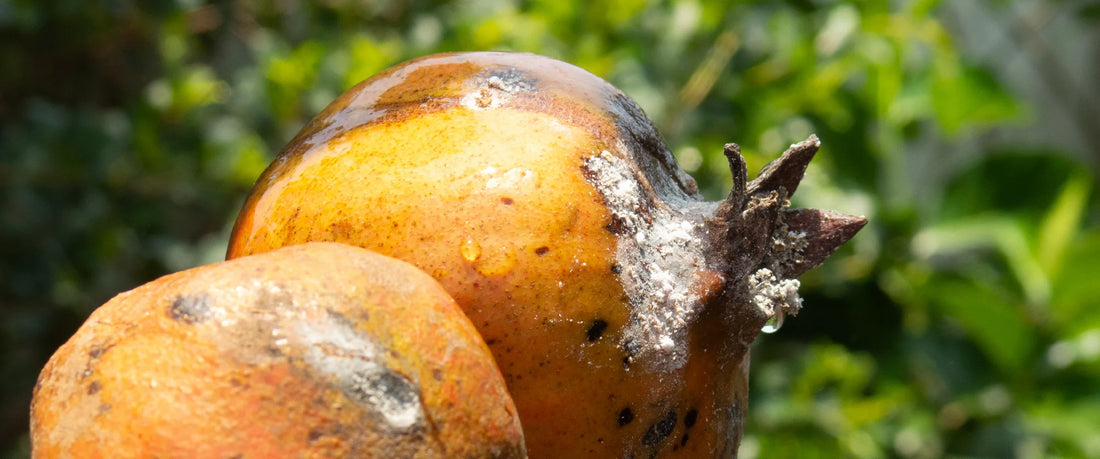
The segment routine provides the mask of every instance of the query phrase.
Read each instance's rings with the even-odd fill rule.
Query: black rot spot
[[[599,339],[607,328],[608,324],[605,320],[601,319],[596,319],[589,328],[586,333],[587,339],[589,342],[593,342]]]
[[[685,446],[689,438],[688,434],[685,434],[681,437],[680,444],[681,447]]]
[[[634,418],[634,415],[632,411],[629,407],[624,407],[620,412],[618,416],[617,422],[620,427],[625,426],[632,422]]]
[[[697,409],[691,408],[685,415],[684,421],[685,427],[689,428],[693,427],[697,421],[698,413]]]
[[[189,325],[197,324],[207,319],[210,315],[210,297],[204,294],[196,295],[178,295],[169,308],[169,314],[172,319]]]
[[[537,255],[542,256],[549,252],[549,248],[546,246],[537,247],[534,251]]]
[[[622,273],[622,269],[621,265],[617,264],[613,264],[610,266],[610,270],[612,273],[617,275]]]
[[[677,416],[675,411],[670,411],[666,416],[649,427],[642,438],[642,444],[651,447],[657,445],[671,434],[674,429],[677,422]]]

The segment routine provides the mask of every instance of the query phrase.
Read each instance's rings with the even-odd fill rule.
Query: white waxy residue
[[[624,347],[636,349],[638,357],[650,353],[659,353],[659,358],[652,359],[660,369],[669,370],[681,367],[687,359],[687,325],[701,309],[700,274],[706,266],[701,240],[703,229],[701,218],[675,212],[654,196],[650,200],[645,196],[637,174],[627,162],[607,151],[586,160],[585,166],[614,219],[619,237],[616,255],[621,270],[620,279],[631,304],[631,318],[624,335]]]
[[[304,321],[297,330],[306,350],[304,357],[313,368],[322,373],[334,377],[341,390],[350,398],[369,407],[383,419],[388,427],[402,431],[416,428],[424,423],[424,415],[416,387],[402,376],[385,367],[378,359],[377,345],[359,334],[342,316],[327,315],[321,320]]]

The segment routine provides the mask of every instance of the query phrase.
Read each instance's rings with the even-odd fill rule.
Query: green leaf
[[[1051,310],[1057,321],[1065,324],[1066,328],[1063,333],[1100,327],[1100,282],[1096,282],[1100,275],[1100,229],[1095,229],[1081,234],[1068,245],[1062,261],[1060,273],[1053,286],[1053,294],[1051,302]]]
[[[1092,183],[1092,177],[1084,173],[1079,173],[1069,179],[1041,223],[1038,238],[1037,256],[1041,265],[1051,278],[1056,277],[1061,268],[1061,263],[1068,246],[1075,238],[1084,215]]]
[[[943,314],[957,321],[986,355],[1004,371],[1011,372],[1019,370],[1027,364],[1032,355],[1036,339],[1032,326],[1025,320],[1022,308],[1012,302],[1009,295],[991,286],[968,280],[939,276],[931,279],[925,286],[925,293]]]
[[[971,217],[965,217],[929,227],[916,235],[913,239],[913,252],[919,256],[929,258],[984,249],[993,249],[1001,254],[1029,302],[1033,304],[1046,304],[1050,295],[1050,279],[1030,249],[1029,240],[1024,223],[1008,217],[995,214],[988,214]]]
[[[1021,113],[1021,108],[1017,101],[1009,94],[989,72],[981,68],[953,62],[945,68],[941,68],[932,84],[933,107],[938,123],[948,134],[957,134],[963,129],[969,127],[984,127],[1015,120]]]
[[[1032,432],[1045,435],[1053,442],[1053,447],[1063,455],[1070,453],[1066,448],[1072,448],[1083,457],[1100,457],[1100,441],[1097,437],[1097,426],[1100,426],[1100,397],[1093,395],[1072,400],[1058,400],[1056,395],[1047,395],[1045,400],[1028,407],[1025,421]]]

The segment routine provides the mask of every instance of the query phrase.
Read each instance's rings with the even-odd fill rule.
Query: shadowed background
[[[27,456],[27,411],[37,371],[92,310],[112,296],[170,272],[221,260],[234,215],[259,173],[303,124],[346,88],[395,63],[434,52],[490,49],[534,52],[572,62],[612,82],[636,100],[657,124],[677,158],[711,200],[723,198],[731,181],[721,145],[739,142],[752,172],[813,132],[823,143],[794,204],[867,215],[872,223],[822,267],[803,276],[804,312],[758,342],[753,358],[752,391],[742,457],[1100,456],[1100,242],[1100,207],[1096,187],[1100,164],[1100,31],[1100,4],[1091,1],[1043,0],[949,2],[630,0],[459,1],[250,0],[207,4],[196,0],[162,1],[0,0],[0,456]]]

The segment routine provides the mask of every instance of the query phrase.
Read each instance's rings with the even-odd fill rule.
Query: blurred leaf
[[[1046,215],[1040,223],[1037,248],[1039,261],[1046,272],[1052,278],[1057,277],[1061,268],[1062,260],[1069,244],[1075,241],[1080,224],[1083,219],[1092,183],[1092,177],[1080,172],[1069,179]]]
[[[1076,14],[1082,19],[1088,21],[1100,21],[1100,3],[1087,3],[1079,7]]]
[[[1024,224],[1014,219],[994,214],[958,219],[930,226],[913,237],[913,252],[919,256],[926,258],[945,256],[967,256],[969,252],[992,248],[1002,255],[1028,300],[1035,304],[1045,304],[1050,296],[1050,280],[1030,248],[1028,236]]]
[[[1100,257],[1100,230],[1094,229],[1086,233],[1080,235],[1069,243],[1062,262],[1060,273],[1055,282],[1051,306],[1052,311],[1058,322],[1065,328],[1066,332],[1077,332],[1089,328],[1100,327],[1100,282],[1097,282],[1097,268]]]
[[[1021,216],[1024,220],[1041,221],[1049,211],[1056,196],[1064,192],[1066,184],[1082,174],[1091,175],[1083,166],[1060,152],[1048,150],[1011,148],[992,152],[977,159],[955,174],[944,189],[938,218],[945,220],[966,217],[982,212]]]
[[[273,56],[267,61],[265,75],[268,81],[268,93],[272,107],[278,119],[289,119],[296,114],[302,99],[302,95],[309,86],[313,84],[318,73],[319,65],[324,47],[316,41],[307,41],[285,56]]]
[[[984,351],[1004,372],[1009,373],[1021,369],[1033,355],[1036,339],[1032,326],[1025,319],[1021,308],[1008,299],[1012,297],[994,287],[967,280],[942,277],[933,277],[925,286],[925,294],[942,313],[958,322]]]
[[[1060,457],[1100,457],[1100,432],[1096,429],[1100,424],[1100,398],[1092,394],[1075,400],[1059,400],[1057,395],[1047,394],[1041,398],[1029,412],[1026,422],[1038,433],[1044,435],[1055,443]]]
[[[362,35],[357,35],[351,39],[349,54],[350,67],[345,73],[343,84],[344,89],[349,88],[383,70],[396,62],[400,56],[401,46],[397,41],[378,41]]]
[[[937,77],[932,81],[931,91],[937,123],[949,134],[958,134],[963,128],[986,126],[1016,119],[1021,114],[1021,108],[1018,102],[1002,88],[999,82],[987,71],[981,68],[963,64],[941,64]]]

